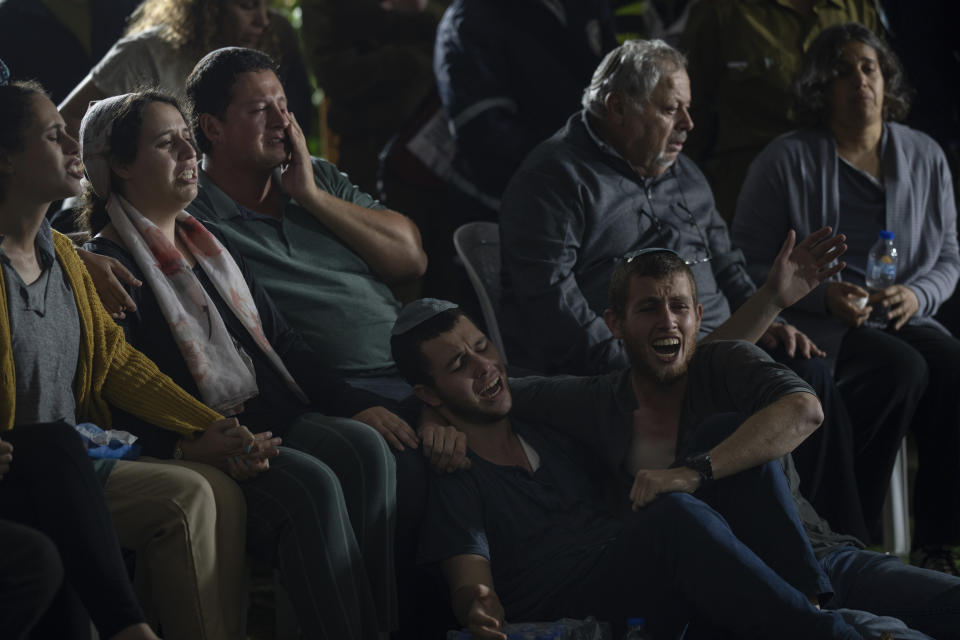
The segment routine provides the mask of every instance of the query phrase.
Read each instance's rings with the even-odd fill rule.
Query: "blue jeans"
[[[569,588],[557,604],[559,614],[576,617],[588,615],[612,621],[615,633],[622,633],[622,624],[627,617],[645,617],[647,630],[655,638],[678,638],[690,618],[697,618],[707,627],[726,630],[741,638],[861,638],[834,612],[821,612],[811,605],[808,598],[830,592],[830,584],[813,555],[794,508],[780,465],[775,461],[718,481],[694,494],[668,493],[630,516],[621,534],[612,541],[585,579]],[[689,452],[704,451],[737,428],[743,417],[729,415],[717,416],[698,428],[689,445]]]
[[[837,548],[819,561],[834,586],[834,597],[826,604],[829,609],[858,609],[885,616],[890,616],[901,619],[910,627],[939,640],[960,639],[960,579],[943,573],[922,569],[905,564],[896,557],[858,549],[851,546]],[[920,636],[905,635],[895,631],[895,638],[912,638]]]

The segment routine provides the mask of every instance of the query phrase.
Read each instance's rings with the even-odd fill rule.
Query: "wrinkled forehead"
[[[283,86],[275,72],[269,69],[251,71],[238,74],[232,85],[229,106],[239,106],[264,100],[286,100]]]
[[[688,298],[693,302],[693,285],[690,275],[683,271],[676,271],[669,274],[659,277],[636,274],[632,276],[628,290],[627,306],[637,301],[654,298],[664,299],[675,298]]]
[[[478,341],[486,340],[485,334],[477,328],[471,320],[465,316],[460,316],[454,325],[449,330],[423,342],[421,346],[421,352],[428,371],[437,376],[442,376],[451,360],[466,349],[475,346]]]

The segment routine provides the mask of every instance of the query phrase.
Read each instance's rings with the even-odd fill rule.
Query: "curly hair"
[[[233,0],[146,0],[132,13],[126,34],[130,35],[154,28],[158,29],[160,37],[171,44],[174,49],[186,51],[196,59],[219,47],[235,44],[222,42],[219,38],[220,27],[224,5]],[[271,22],[271,26],[266,29],[258,48],[278,60],[280,55],[280,46],[276,31]]]
[[[831,27],[823,31],[810,46],[804,57],[802,67],[793,85],[795,116],[797,123],[807,125],[822,125],[828,120],[830,108],[828,98],[832,83],[839,76],[843,49],[847,42],[855,41],[871,47],[876,53],[884,82],[883,120],[902,120],[909,112],[911,93],[904,76],[902,67],[896,55],[877,35],[861,24],[853,22]]]

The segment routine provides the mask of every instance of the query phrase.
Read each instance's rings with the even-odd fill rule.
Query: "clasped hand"
[[[181,446],[185,459],[210,464],[222,469],[238,480],[254,477],[269,468],[269,459],[280,454],[278,448],[282,439],[273,437],[270,431],[253,434],[235,418],[227,418],[213,422],[197,439],[182,442]]]
[[[897,284],[871,294],[865,289],[850,282],[829,283],[826,290],[825,300],[828,311],[847,325],[853,327],[859,327],[868,319],[875,306],[879,305],[887,309],[887,320],[892,323],[892,329],[896,331],[903,327],[919,309],[919,301],[914,291],[905,285]],[[862,299],[867,299],[866,305],[861,307]]]
[[[665,469],[641,469],[637,471],[629,496],[632,503],[633,512],[648,505],[661,494],[673,492],[692,493],[698,489],[701,481],[698,472],[686,467]]]

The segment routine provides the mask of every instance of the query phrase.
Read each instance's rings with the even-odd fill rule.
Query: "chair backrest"
[[[497,348],[506,364],[507,358],[497,320],[501,293],[500,271],[501,267],[499,229],[498,223],[480,221],[468,223],[460,226],[453,235],[454,248],[463,262],[471,283],[478,297],[489,337]]]

